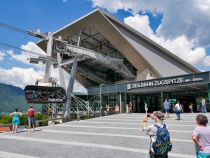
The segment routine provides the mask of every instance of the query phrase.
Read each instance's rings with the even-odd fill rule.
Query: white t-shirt
[[[181,105],[177,103],[175,106],[175,109],[181,111]]]
[[[205,99],[202,99],[202,106],[205,106],[206,104],[206,103]]]

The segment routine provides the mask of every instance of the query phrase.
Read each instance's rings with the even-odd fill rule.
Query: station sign
[[[207,75],[201,74],[197,74],[195,75],[187,75],[175,77],[164,78],[160,79],[150,80],[141,81],[133,83],[131,83],[127,84],[127,88],[128,90],[140,88],[152,87],[165,86],[172,86],[176,85],[189,84],[203,82],[207,80],[208,79]]]

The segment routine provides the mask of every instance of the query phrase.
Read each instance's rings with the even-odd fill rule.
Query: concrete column
[[[50,74],[51,68],[51,60],[53,45],[53,34],[50,32],[49,31],[48,36],[47,49],[46,64],[45,69],[44,82],[48,83],[49,81]]]
[[[127,106],[128,102],[127,95],[129,94],[125,93],[125,103],[126,109],[126,113],[128,113],[128,107]]]
[[[120,103],[120,113],[122,113],[122,97],[120,92],[119,96],[120,98],[119,97]]]
[[[208,83],[208,99],[210,102],[210,83]]]

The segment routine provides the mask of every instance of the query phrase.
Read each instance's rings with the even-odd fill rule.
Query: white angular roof
[[[127,25],[121,22],[109,14],[108,14],[101,10],[97,9],[90,13],[62,28],[53,33],[55,37],[61,36],[64,40],[71,36],[73,37],[78,34],[81,29],[85,30],[86,38],[84,37],[80,40],[92,40],[91,45],[95,46],[97,47],[100,43],[100,41],[107,41],[109,47],[113,47],[112,49],[117,49],[116,53],[119,53],[136,68],[137,74],[143,72],[147,69],[157,78],[162,77],[175,76],[179,75],[190,74],[199,72],[200,71],[180,58],[170,52],[156,43]],[[94,86],[94,84],[86,80],[86,78],[81,76],[78,71],[76,79],[86,87]],[[46,42],[41,41],[36,44],[44,50],[46,49]],[[108,49],[104,52],[111,54],[113,51],[110,49]],[[101,69],[99,65],[97,70],[105,72],[105,69]],[[88,46],[88,41],[84,46]],[[96,69],[96,65],[91,65],[94,66]],[[93,48],[92,46],[88,49]]]

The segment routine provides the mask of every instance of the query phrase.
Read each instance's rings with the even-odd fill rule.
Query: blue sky
[[[0,15],[1,13],[0,20],[1,22],[6,23],[18,27],[28,30],[37,31],[35,30],[39,29],[43,32],[47,32],[51,31],[52,32],[80,17],[89,12],[93,10],[90,2],[85,2],[85,3],[81,0],[76,0],[68,1],[65,3],[61,0],[29,0],[31,1],[25,0],[4,0],[0,2]],[[12,31],[6,29],[0,28],[0,33],[1,35],[0,40],[5,42],[19,46],[28,42],[29,41],[37,41],[37,39],[23,34]]]
[[[210,69],[210,45],[209,43],[210,33],[202,37],[209,31],[200,29],[210,26],[210,15],[209,11],[210,4],[209,0],[204,3],[193,4],[196,2],[194,1],[186,1],[181,3],[187,3],[184,5],[193,6],[197,5],[198,7],[185,13],[187,8],[182,8],[182,5],[175,0],[170,3],[159,0],[155,2],[147,2],[146,0],[138,1],[120,0],[116,1],[106,0],[0,0],[0,22],[15,26],[23,29],[35,31],[40,30],[43,32],[53,32],[99,7],[114,15],[118,19],[136,29],[180,57],[185,59],[188,62],[200,70],[209,71]],[[32,72],[38,71],[40,67],[35,67],[28,64],[20,59],[23,56],[14,56],[17,55],[22,55],[21,51],[10,48],[0,45],[0,68],[1,74],[8,75],[5,79],[1,76],[0,82],[10,83],[19,86],[23,86],[26,82],[19,85],[14,81],[15,77],[8,81],[7,78],[11,78],[13,72],[19,73],[19,80],[21,80],[21,73],[27,69],[32,68]],[[0,42],[7,43],[19,47],[24,45],[28,46],[28,41],[37,42],[39,39],[0,27]],[[201,15],[204,17],[200,19],[197,15]],[[196,22],[200,24],[200,28],[196,24]],[[176,7],[180,8],[178,13]],[[196,33],[195,35],[196,30],[200,30]]]

